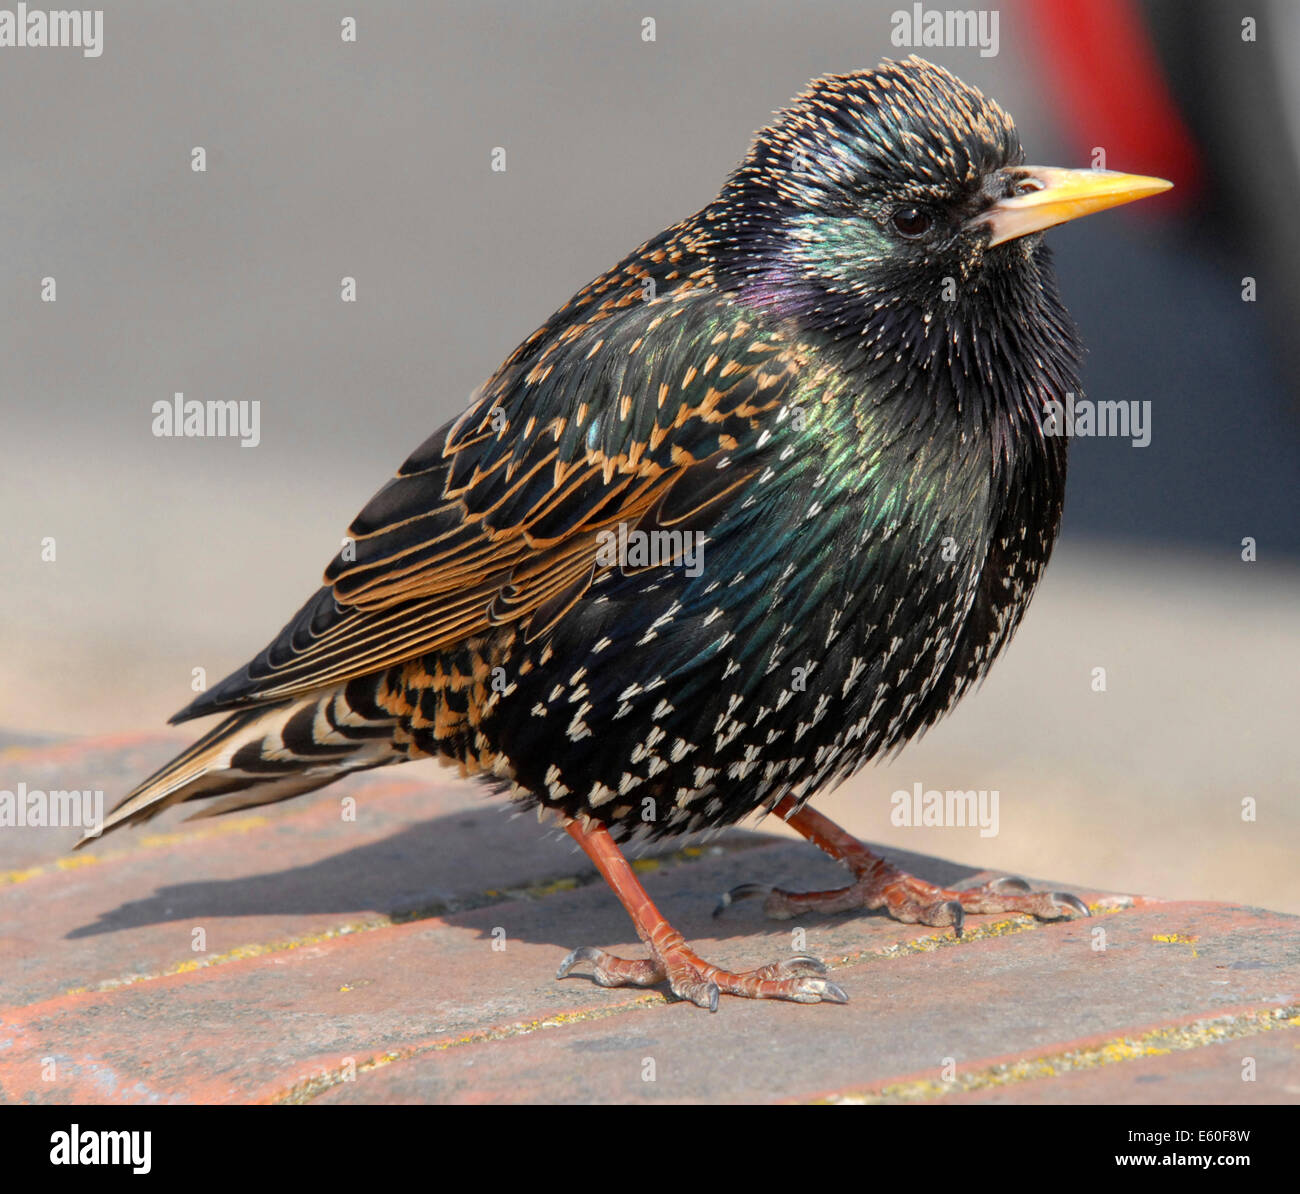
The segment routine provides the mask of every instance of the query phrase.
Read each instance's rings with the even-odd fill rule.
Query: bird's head
[[[895,325],[901,311],[936,320],[990,302],[1004,305],[1015,298],[1015,282],[1048,269],[1040,231],[1057,223],[1167,189],[1164,181],[1102,171],[1027,167],[1014,123],[1000,106],[940,67],[914,57],[869,71],[818,79],[756,137],[752,149],[708,212],[721,275],[755,301],[836,332],[861,335],[882,316]]]

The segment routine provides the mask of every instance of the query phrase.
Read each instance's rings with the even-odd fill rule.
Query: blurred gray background
[[[152,729],[188,700],[193,667],[214,681],[255,653],[312,591],[352,516],[418,443],[458,410],[507,353],[572,293],[647,237],[708,201],[766,120],[814,77],[909,54],[889,40],[896,3],[287,3],[106,5],[103,56],[64,49],[0,49],[0,312],[4,350],[0,371],[0,728],[11,747],[45,738]],[[1066,298],[1089,346],[1089,396],[1153,402],[1153,442],[1075,441],[1063,541],[1020,637],[979,694],[890,766],[871,769],[819,805],[865,836],[982,865],[1156,894],[1240,899],[1299,911],[1296,680],[1300,667],[1296,392],[1287,355],[1294,325],[1294,139],[1253,100],[1204,79],[1281,79],[1296,93],[1281,38],[1287,5],[1262,5],[1260,43],[1247,49],[1226,6],[1139,7],[1175,95],[1202,93],[1184,114],[1204,157],[1199,186],[1050,232]],[[1115,131],[1062,117],[1058,70],[1025,6],[1001,4],[999,55],[959,48],[918,50],[995,96],[1015,117],[1032,162],[1078,166]],[[1003,795],[1001,835],[890,827],[888,793],[919,781],[927,787],[997,788]],[[151,405],[173,395],[261,402],[261,443],[153,437]],[[22,779],[20,751],[0,752],[0,788]],[[1240,301],[1244,275],[1261,278],[1258,303]],[[359,302],[339,301],[343,276],[357,278]],[[342,17],[358,18],[357,44],[340,40]],[[1148,161],[1111,161],[1111,168],[1158,174]],[[57,279],[57,303],[39,301],[44,276]],[[207,150],[207,173],[190,171],[192,147]],[[1244,536],[1258,540],[1258,562],[1241,561]],[[1258,801],[1258,821],[1242,822],[1242,798]],[[495,146],[507,150],[507,172],[489,169]],[[1107,668],[1107,692],[1091,690],[1093,668]],[[56,539],[57,560],[41,560],[43,538]],[[656,41],[642,41],[643,17],[656,19]]]

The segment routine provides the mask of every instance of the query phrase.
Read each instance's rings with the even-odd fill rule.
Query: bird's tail
[[[286,799],[330,783],[348,773],[404,760],[406,755],[392,740],[396,719],[375,720],[358,714],[348,703],[344,685],[274,704],[234,713],[123,797],[96,830],[87,832],[74,849],[123,824],[145,822],[176,803],[212,797],[223,797],[193,814],[190,819],[213,816]]]

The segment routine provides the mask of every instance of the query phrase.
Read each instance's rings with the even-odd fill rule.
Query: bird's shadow
[[[532,816],[508,820],[498,806],[458,811],[410,825],[386,837],[334,853],[307,864],[227,880],[203,879],[163,886],[146,898],[127,901],[65,934],[71,940],[168,923],[275,914],[356,918],[387,916],[399,921],[469,913],[564,880],[575,880],[578,888],[603,886],[592,865],[563,834],[540,834]],[[765,833],[733,828],[709,839],[676,838],[643,847],[641,856],[672,860],[647,880],[655,900],[663,899],[670,919],[717,935],[740,936],[765,931],[762,915],[739,914],[710,919],[716,897],[733,885],[752,880],[804,890],[843,886],[847,875],[811,845]],[[526,918],[523,937],[539,944],[565,945],[580,927],[590,925],[591,908],[564,898],[571,883],[544,901],[551,914]],[[951,886],[980,873],[973,867],[887,848],[889,859],[931,881]],[[616,900],[606,891],[608,908],[621,916]],[[467,916],[469,923],[486,934],[477,917]],[[698,846],[699,854],[682,854],[683,847]]]

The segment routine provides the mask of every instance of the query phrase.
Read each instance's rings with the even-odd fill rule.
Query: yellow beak
[[[1162,179],[1101,170],[1077,170],[1032,166],[1014,168],[1018,194],[998,201],[972,221],[991,228],[990,247],[1098,211],[1169,190],[1173,184]]]

